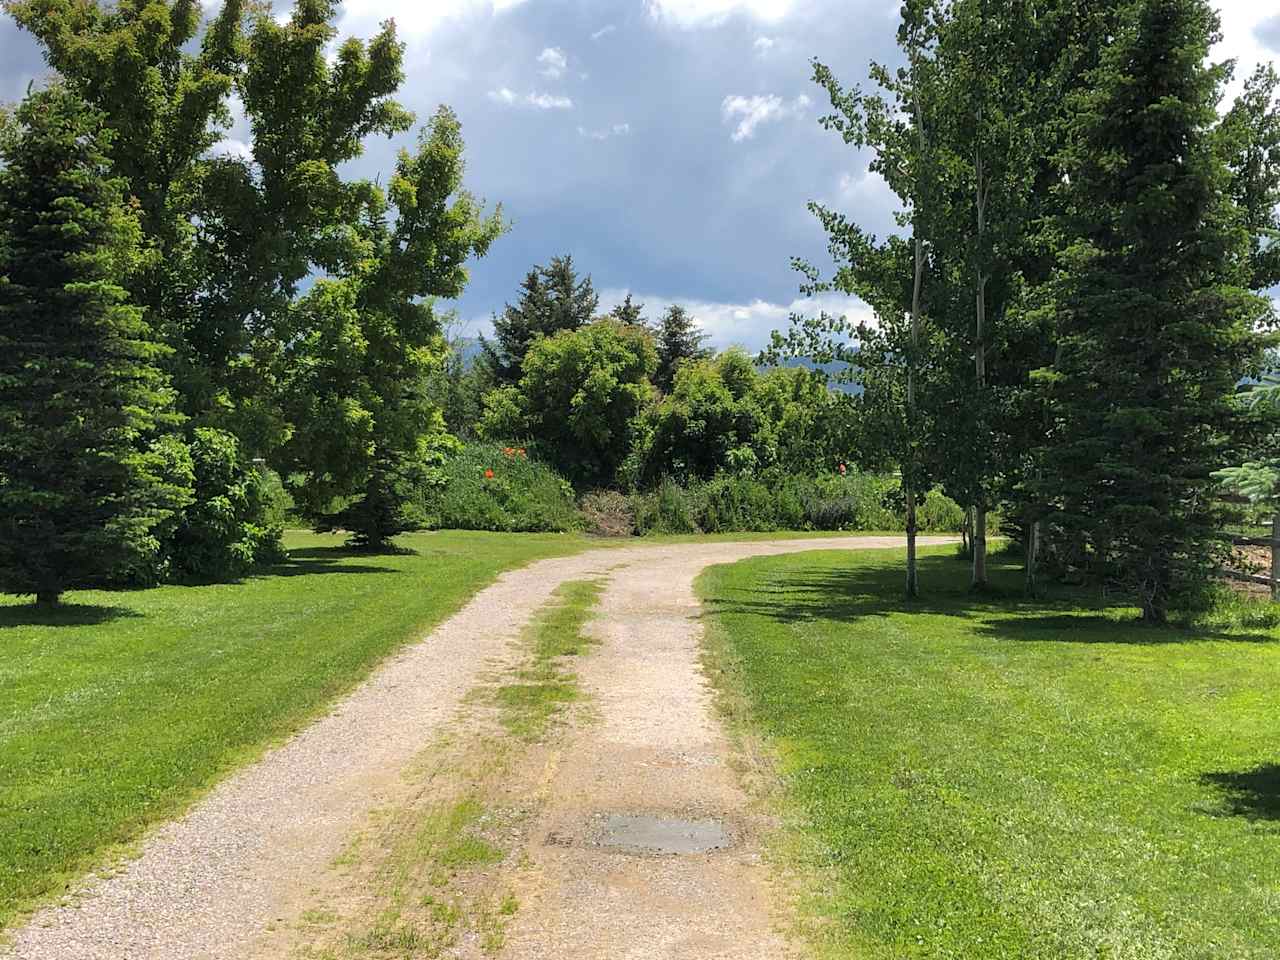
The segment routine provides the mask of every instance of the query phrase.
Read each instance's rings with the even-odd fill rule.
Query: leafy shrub
[[[772,484],[750,477],[721,474],[704,487],[701,526],[707,532],[720,532],[773,531],[791,529],[804,529],[806,520],[800,484],[795,482]]]
[[[210,428],[197,428],[188,442],[175,435],[163,437],[152,448],[162,461],[165,480],[192,489],[192,498],[154,531],[144,559],[118,571],[113,582],[134,585],[148,585],[176,581],[216,582],[237,579],[255,568],[281,561],[286,556],[281,542],[289,499],[277,474],[244,462],[238,440],[230,433]]]
[[[688,534],[700,532],[697,500],[698,488],[686,489],[669,479],[664,479],[651,491],[635,494],[631,497],[636,532],[640,534]]]
[[[940,491],[935,489],[929,492],[917,507],[917,523],[920,532],[943,533],[954,533],[963,529],[966,521],[964,509]],[[989,535],[994,534],[999,526],[989,523]]]
[[[442,468],[442,483],[423,491],[420,504],[428,527],[439,529],[464,529],[506,532],[561,532],[581,529],[583,522],[577,510],[571,485],[548,465],[540,461],[525,448],[506,447],[496,444],[476,443],[463,446]]]
[[[601,490],[588,493],[582,497],[579,507],[586,531],[597,536],[614,537],[629,537],[636,532],[635,517],[631,499],[621,492],[613,490]]]
[[[197,428],[189,445],[194,472],[195,500],[181,513],[181,521],[164,547],[172,579],[211,581],[234,579],[256,567],[281,560],[285,556],[281,542],[283,525],[277,518],[283,514],[282,489],[276,476],[242,461],[238,440],[228,432],[207,428]]]
[[[892,495],[897,486],[896,480],[890,476],[854,472],[844,476],[836,475],[819,477],[814,480],[805,500],[806,524],[810,529],[838,531],[903,529],[904,520],[891,506]]]

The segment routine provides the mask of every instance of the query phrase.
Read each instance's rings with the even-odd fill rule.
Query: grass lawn
[[[140,836],[148,825],[175,815],[226,772],[298,728],[366,676],[379,660],[457,609],[501,571],[532,560],[574,552],[591,542],[576,536],[431,533],[400,538],[416,553],[390,556],[352,554],[340,549],[338,537],[290,533],[291,562],[243,583],[119,592],[73,592],[64,610],[48,617],[10,598],[0,599],[0,928],[26,908],[60,890],[79,873]]]
[[[936,550],[922,561],[923,599],[910,605],[901,598],[901,552],[876,551],[857,554],[811,553],[712,568],[699,583],[712,612],[709,661],[719,668],[726,709],[775,748],[782,782],[778,797],[791,837],[779,850],[809,880],[803,901],[818,956],[880,960],[887,958],[1162,960],[1280,957],[1280,630],[1151,629],[1130,622],[1135,611],[1102,608],[1077,594],[1033,602],[1019,598],[1019,570],[996,564],[996,596],[970,596],[963,563]]]

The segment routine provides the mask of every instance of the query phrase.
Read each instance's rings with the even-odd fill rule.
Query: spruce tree
[[[122,283],[139,261],[139,227],[134,210],[125,206],[123,181],[111,177],[103,118],[63,85],[31,94],[20,107],[0,149],[0,429],[0,590],[35,595],[39,604],[53,607],[66,589],[100,583],[153,547],[149,531],[184,501],[189,493],[161,480],[162,460],[147,449],[156,432],[174,422],[173,393],[157,364],[164,350],[153,338],[140,309],[129,303]]]
[[[699,328],[696,320],[680,305],[672,305],[664,314],[659,323],[657,334],[658,367],[655,377],[655,384],[665,391],[670,391],[673,387],[676,373],[680,364],[708,357],[711,351],[702,346],[707,338]]]
[[[1046,492],[1058,494],[1057,523],[1084,534],[1104,575],[1135,590],[1145,621],[1163,623],[1172,609],[1193,607],[1211,578],[1218,542],[1211,473],[1222,464],[1235,425],[1230,400],[1242,373],[1261,345],[1253,326],[1266,308],[1247,291],[1250,247],[1226,192],[1232,178],[1214,144],[1215,109],[1226,70],[1205,62],[1219,23],[1206,0],[1142,0],[1132,4],[1085,87],[1075,93],[1064,188],[1069,211],[1061,227],[1068,240],[1056,288],[1060,357],[1044,378],[1048,383],[1057,427],[1054,445],[1044,451]]]
[[[611,310],[609,315],[625,325],[643,327],[647,326],[643,313],[645,304],[633,302],[632,294],[628,293],[622,303],[617,305]]]
[[[500,315],[494,317],[495,340],[482,339],[483,358],[498,385],[514,384],[519,381],[525,356],[535,339],[565,330],[578,330],[593,320],[599,301],[589,276],[579,279],[571,256],[553,257],[548,266],[534,266],[522,283],[520,300],[514,305],[508,304]]]

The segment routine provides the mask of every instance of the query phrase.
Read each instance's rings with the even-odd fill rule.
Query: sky
[[[864,305],[835,296],[818,305],[801,299],[792,257],[802,257],[829,271],[824,234],[805,204],[814,200],[838,208],[878,235],[894,230],[895,199],[868,167],[869,157],[817,123],[827,104],[811,78],[811,58],[826,62],[847,83],[863,81],[871,60],[894,63],[898,0],[349,0],[340,9],[341,34],[369,37],[390,17],[407,47],[401,101],[424,120],[443,102],[459,113],[468,147],[468,187],[492,204],[500,203],[512,227],[473,268],[468,292],[453,306],[471,334],[487,331],[489,316],[515,297],[529,267],[567,253],[593,280],[605,310],[631,292],[653,318],[671,302],[690,307],[717,346],[761,347],[793,310],[867,314]],[[1237,83],[1261,60],[1280,59],[1280,13],[1262,0],[1225,0],[1220,6],[1223,34],[1214,59],[1237,59]],[[0,99],[15,99],[47,71],[34,41],[0,13]],[[399,148],[413,144],[417,131],[391,140],[374,138],[348,171],[352,176],[387,176]],[[239,123],[222,149],[243,149],[248,127]],[[292,4],[276,2],[276,14],[287,15]]]

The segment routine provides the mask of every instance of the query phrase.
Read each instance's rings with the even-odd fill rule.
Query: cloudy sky
[[[893,198],[867,170],[868,158],[817,126],[824,102],[810,79],[809,58],[820,57],[848,81],[863,79],[869,60],[893,61],[898,0],[348,0],[341,13],[342,33],[367,37],[391,17],[408,47],[402,101],[424,118],[442,101],[459,112],[468,141],[470,188],[493,203],[500,200],[514,227],[473,270],[472,284],[457,308],[476,330],[510,298],[530,265],[567,252],[592,276],[607,306],[630,290],[654,312],[672,301],[691,306],[719,345],[759,346],[798,304],[798,278],[789,265],[793,255],[827,264],[823,235],[804,205],[813,198],[843,208],[876,233],[893,229]],[[1280,14],[1260,0],[1226,0],[1221,5],[1224,39],[1216,55],[1239,59],[1242,77],[1261,59],[1280,59]],[[36,44],[0,13],[0,99],[20,96],[30,79],[45,72]],[[388,170],[406,138],[372,141],[352,172],[370,176]]]

